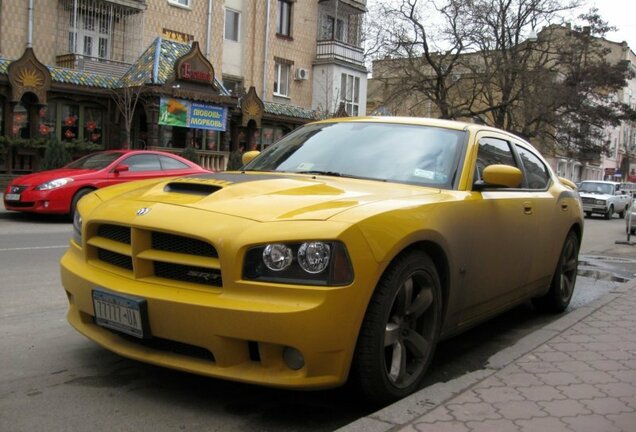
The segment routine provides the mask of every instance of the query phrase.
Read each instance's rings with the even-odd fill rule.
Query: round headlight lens
[[[331,252],[329,244],[322,242],[317,241],[313,242],[306,242],[301,245],[298,251],[298,262],[301,268],[308,273],[315,274],[322,272],[328,267],[331,254]]]
[[[291,265],[293,257],[292,249],[283,244],[268,244],[263,251],[263,261],[267,268],[273,271],[281,271],[287,269]]]

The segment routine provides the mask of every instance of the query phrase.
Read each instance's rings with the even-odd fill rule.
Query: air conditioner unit
[[[296,68],[295,73],[295,79],[298,80],[307,80],[309,77],[309,71],[308,69],[300,68]]]

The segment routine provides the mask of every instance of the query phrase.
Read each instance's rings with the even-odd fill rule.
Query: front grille
[[[25,208],[34,207],[35,203],[33,202],[12,201],[6,201],[8,206],[19,208]]]
[[[24,185],[14,185],[9,187],[9,193],[18,194],[22,192],[28,188],[28,186]]]
[[[159,277],[187,282],[219,287],[222,286],[222,280],[220,271],[214,269],[161,262],[157,261],[154,264],[155,275]]]
[[[97,231],[97,235],[118,242],[127,244],[131,244],[131,231],[129,227],[125,227],[117,225],[105,224],[100,225]]]
[[[132,257],[125,255],[99,248],[98,251],[98,258],[102,261],[115,266],[129,270],[133,271]]]
[[[583,203],[589,204],[593,204],[595,200],[594,198],[587,197],[583,197],[582,200]]]
[[[150,348],[155,350],[174,353],[185,356],[196,358],[213,362],[215,361],[213,354],[207,349],[197,346],[166,339],[154,337],[147,339],[141,339],[113,330],[109,330],[130,342]]]
[[[165,251],[201,256],[208,257],[218,257],[216,250],[212,245],[200,240],[182,236],[159,232],[152,232],[152,245],[153,249]]]
[[[132,272],[132,277],[140,279],[155,277],[174,281],[200,285],[204,287],[222,287],[222,280],[219,257],[217,251],[213,245],[202,240],[175,234],[113,224],[101,224],[87,227],[87,254],[94,259],[95,264],[103,263]]]

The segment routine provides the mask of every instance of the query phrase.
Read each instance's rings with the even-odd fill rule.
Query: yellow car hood
[[[129,188],[116,187],[120,193],[109,192],[110,187],[97,192],[101,199],[107,200],[116,195],[119,199],[132,200],[142,207],[157,202],[182,206],[260,221],[293,220],[325,220],[349,209],[384,200],[441,193],[439,189],[375,181],[325,176],[298,175],[283,173],[231,173],[227,172],[171,179],[140,188],[131,184]]]

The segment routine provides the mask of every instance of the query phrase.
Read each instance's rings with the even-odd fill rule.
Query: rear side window
[[[550,178],[546,167],[538,157],[528,150],[519,146],[515,146],[518,153],[521,158],[525,173],[527,187],[531,189],[547,189]]]
[[[166,170],[189,169],[190,167],[186,164],[170,157],[160,155],[159,157],[161,164],[162,170]]]

